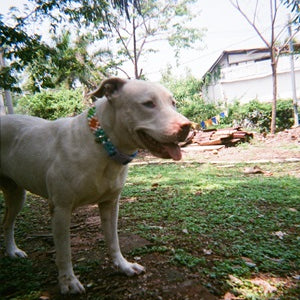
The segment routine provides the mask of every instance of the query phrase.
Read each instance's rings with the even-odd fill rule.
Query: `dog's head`
[[[118,78],[111,78],[103,81],[101,85],[94,91],[88,94],[99,98],[105,96],[115,112],[115,121],[121,124],[122,128],[126,128],[130,137],[137,147],[147,149],[154,155],[163,158],[172,158],[175,160],[181,160],[181,151],[178,143],[185,140],[190,130],[191,122],[181,114],[176,111],[175,102],[170,92],[161,85],[139,80],[125,80]]]

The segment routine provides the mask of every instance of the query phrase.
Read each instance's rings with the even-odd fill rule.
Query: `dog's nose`
[[[180,129],[177,135],[177,138],[179,142],[184,142],[187,137],[189,133],[191,127],[191,123],[189,122],[185,123],[180,126]]]

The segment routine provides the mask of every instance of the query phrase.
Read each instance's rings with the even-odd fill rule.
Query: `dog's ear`
[[[111,100],[112,99],[112,95],[120,90],[120,89],[127,81],[123,79],[115,77],[113,78],[111,78],[105,79],[97,89],[89,93],[88,94],[87,96],[95,97],[100,98],[104,96],[106,96],[108,100]]]

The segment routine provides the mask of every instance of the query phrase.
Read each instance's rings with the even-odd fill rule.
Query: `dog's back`
[[[45,120],[40,118],[20,115],[8,115],[0,117],[0,143],[1,147],[0,152],[0,183],[9,178],[17,184],[37,194],[47,197],[45,193],[45,177],[44,179],[45,170],[48,166],[49,162],[52,158],[50,153],[57,142],[57,129],[53,122]]]

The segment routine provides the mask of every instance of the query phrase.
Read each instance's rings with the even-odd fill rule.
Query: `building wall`
[[[252,62],[244,62],[234,66],[226,67],[221,69],[221,78],[207,87],[207,89],[203,91],[204,98],[209,102],[215,103],[220,102],[231,103],[238,99],[242,103],[250,102],[248,101],[255,99],[268,102],[272,100],[272,77],[270,60],[262,60],[264,61]],[[292,85],[290,69],[290,58],[286,56],[282,56],[279,60],[277,73],[278,83],[278,98],[285,99],[292,98]],[[294,60],[297,98],[300,99],[300,55],[296,55]]]

